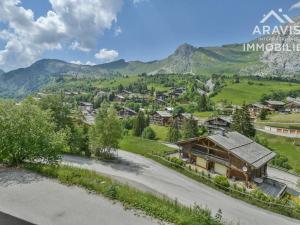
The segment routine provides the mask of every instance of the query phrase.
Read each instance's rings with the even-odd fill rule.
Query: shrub
[[[276,166],[284,168],[288,170],[292,169],[292,165],[291,167],[290,164],[288,162],[288,158],[286,156],[278,154],[271,162],[271,164]]]
[[[227,178],[228,177],[222,176],[217,176],[214,178],[214,182],[221,188],[225,190],[227,190],[230,186],[230,184]]]
[[[174,157],[170,158],[169,162],[170,161],[180,166],[184,166],[185,162],[181,159],[176,157]]]
[[[142,135],[142,137],[147,139],[154,140],[156,137],[156,135],[154,131],[151,127],[146,127],[143,132]]]

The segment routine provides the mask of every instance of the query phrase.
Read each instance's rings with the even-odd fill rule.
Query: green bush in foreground
[[[196,205],[193,207],[186,207],[178,204],[177,201],[173,201],[157,197],[152,194],[139,191],[128,186],[114,182],[108,178],[91,171],[66,166],[52,165],[32,164],[28,164],[24,167],[33,171],[48,177],[58,179],[61,183],[69,185],[75,185],[83,187],[89,190],[105,196],[111,199],[120,201],[126,207],[132,208],[143,211],[148,215],[164,221],[180,225],[220,225],[221,223],[216,219],[212,218],[209,210],[203,209]]]

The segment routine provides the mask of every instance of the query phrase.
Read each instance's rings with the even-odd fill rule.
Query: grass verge
[[[267,143],[268,147],[272,149],[276,152],[287,157],[288,159],[289,164],[293,167],[293,171],[297,173],[298,174],[300,174],[300,147],[295,144],[300,142],[300,140],[299,139],[289,138],[275,135],[269,134],[262,132],[257,132],[257,137],[261,140]]]
[[[212,217],[209,210],[200,208],[199,206],[189,207],[182,206],[175,201],[160,198],[152,194],[143,192],[119,183],[98,174],[92,171],[66,166],[56,165],[34,164],[27,164],[23,166],[27,169],[47,177],[58,179],[62,184],[79,186],[96,193],[103,195],[107,198],[121,202],[125,208],[130,208],[142,211],[146,214],[160,220],[180,225],[220,225],[220,222]]]

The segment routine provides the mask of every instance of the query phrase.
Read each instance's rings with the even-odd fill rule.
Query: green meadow
[[[226,81],[226,86],[222,88],[222,89],[217,95],[212,98],[214,102],[219,102],[226,101],[233,104],[240,105],[244,103],[253,103],[259,101],[264,94],[269,94],[273,91],[283,91],[300,90],[300,84],[286,82],[259,80],[255,81],[247,79],[241,79],[239,83],[233,83],[230,81]]]

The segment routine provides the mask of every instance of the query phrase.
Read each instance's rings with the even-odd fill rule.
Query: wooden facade
[[[208,129],[209,133],[216,133],[220,131],[229,131],[230,129],[232,118],[230,117],[213,117],[215,118],[208,119],[208,120],[204,122],[204,126]]]
[[[153,124],[159,125],[162,126],[167,126],[171,125],[172,120],[172,116],[169,112],[165,111],[157,111],[152,115],[151,115],[150,119],[150,123]]]
[[[187,158],[190,163],[207,170],[227,177],[237,179],[235,180],[251,181],[256,178],[261,178],[267,176],[267,162],[273,158],[276,154],[236,132],[229,132],[226,137],[219,135],[195,138],[179,142],[178,144],[181,148],[181,157]],[[231,142],[233,146],[229,146]]]
[[[135,111],[129,108],[123,107],[125,108],[121,108],[118,112],[118,116],[123,118],[126,117],[136,116],[137,114]]]

